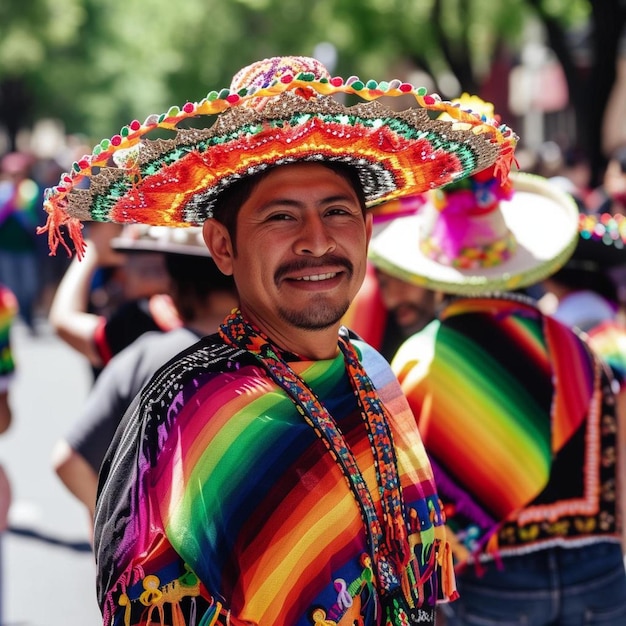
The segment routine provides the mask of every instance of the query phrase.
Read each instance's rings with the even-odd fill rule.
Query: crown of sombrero
[[[490,292],[516,290],[538,282],[557,271],[572,256],[578,237],[578,209],[571,196],[553,186],[544,177],[523,173],[512,173],[503,185],[487,170],[460,183],[430,192],[408,213],[404,210],[409,204],[407,199],[396,200],[383,208],[384,220],[377,219],[378,208],[374,210],[374,232],[369,249],[369,257],[375,267],[414,284],[451,294],[478,295]],[[405,211],[397,217],[393,215]]]
[[[332,77],[319,61],[305,57],[277,57],[252,64],[236,73],[230,88],[210,92],[203,100],[149,116],[143,124],[136,119],[111,138],[100,141],[91,154],[74,163],[71,172],[63,174],[57,186],[47,190],[44,205],[49,217],[41,232],[47,232],[53,254],[60,243],[70,252],[60,233],[60,226],[66,227],[79,255],[82,251],[81,221],[87,220],[172,226],[197,226],[210,216],[217,195],[237,180],[273,166],[298,162],[343,162],[356,168],[369,206],[444,185],[491,166],[503,177],[509,172],[517,137],[509,128],[495,120],[473,112],[399,80],[380,82]],[[377,101],[382,97],[412,96],[416,105],[399,113]],[[363,101],[349,107],[338,101],[336,95],[352,96]],[[164,130],[173,132],[171,139],[150,138],[151,133]],[[432,113],[447,113],[447,120],[433,119]]]

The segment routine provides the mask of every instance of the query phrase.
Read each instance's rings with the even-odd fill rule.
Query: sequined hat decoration
[[[399,80],[377,82],[331,76],[319,61],[305,57],[276,57],[252,64],[236,73],[230,88],[211,92],[199,102],[171,107],[166,113],[149,116],[143,124],[135,120],[94,147],[93,153],[74,163],[71,172],[63,174],[58,185],[47,190],[44,205],[49,217],[39,233],[47,232],[52,254],[60,243],[72,254],[60,231],[66,228],[79,256],[83,252],[82,221],[106,221],[171,226],[199,226],[209,217],[217,195],[235,181],[273,166],[298,162],[337,161],[356,167],[369,206],[406,195],[411,195],[435,188],[494,165],[499,177],[507,177],[518,137],[506,126]],[[410,95],[415,105],[398,113],[378,100]],[[348,107],[336,98],[354,97],[360,102]],[[156,132],[170,131],[171,138],[149,137]],[[447,113],[448,120],[433,119],[433,114]]]

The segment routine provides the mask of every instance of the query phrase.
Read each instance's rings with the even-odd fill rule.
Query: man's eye
[[[275,213],[277,214],[273,214],[268,217],[268,221],[284,221],[292,219],[293,218],[289,215],[284,213]]]
[[[350,213],[350,211],[344,207],[331,207],[327,212],[328,215],[342,215]]]

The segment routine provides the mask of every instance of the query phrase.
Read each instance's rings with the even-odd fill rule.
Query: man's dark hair
[[[232,276],[226,276],[219,270],[211,257],[180,254],[176,253],[165,253],[166,268],[174,284],[172,296],[181,319],[186,323],[195,320],[197,303],[203,301],[213,292],[224,291],[235,293],[235,286]]]
[[[225,226],[230,236],[234,251],[236,255],[236,230],[237,216],[241,207],[248,199],[256,187],[275,168],[272,167],[237,181],[224,190],[217,197],[212,212],[212,217]],[[324,161],[317,164],[327,167],[352,184],[364,214],[366,209],[366,202],[362,184],[357,171],[353,166],[345,163]]]

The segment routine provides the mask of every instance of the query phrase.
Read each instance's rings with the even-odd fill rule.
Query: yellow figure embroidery
[[[172,607],[172,626],[185,626],[184,617],[180,608],[180,603],[184,597],[197,597],[200,592],[200,586],[197,577],[185,566],[187,571],[182,577],[161,587],[160,580],[156,575],[147,575],[142,583],[144,590],[139,597],[139,602],[149,608],[146,623],[151,624],[155,609],[160,619],[159,624],[165,625],[164,605],[169,603]],[[123,594],[119,601],[120,606],[125,606],[125,625],[128,626],[130,619],[130,601],[127,595]]]
[[[337,626],[337,623],[334,621],[326,619],[326,612],[322,609],[317,608],[313,611],[311,616],[313,620],[315,626]]]

